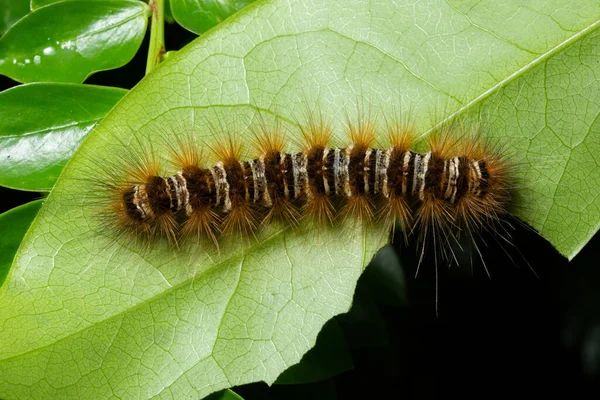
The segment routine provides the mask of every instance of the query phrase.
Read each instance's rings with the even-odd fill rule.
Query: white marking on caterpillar
[[[459,175],[459,163],[460,161],[458,157],[448,160],[450,168],[449,171],[448,187],[446,193],[446,198],[450,198],[450,201],[453,205],[455,203],[457,191],[457,182]]]
[[[379,149],[375,151],[375,172],[374,193],[379,193],[384,191],[383,186],[386,180],[387,172],[387,168],[383,167],[385,156],[385,152]]]
[[[344,190],[346,194],[347,197],[352,197],[352,189],[350,183],[350,181],[349,170],[348,170],[350,162],[350,157],[351,153],[354,148],[354,145],[350,145],[345,149],[344,156],[344,161],[346,173],[346,176],[344,182]]]
[[[390,194],[389,188],[388,185],[388,172],[391,156],[393,149],[394,148],[390,148],[385,151],[383,161],[382,171],[383,177],[383,184],[382,182],[383,190],[383,194],[385,198],[389,198]]]
[[[145,187],[147,185],[135,185],[135,191],[133,201],[134,204],[141,214],[143,219],[154,216],[154,212],[149,206],[149,201],[147,193]]]
[[[363,179],[364,183],[364,191],[365,193],[369,193],[370,188],[369,181],[369,175],[370,167],[369,167],[371,152],[372,154],[372,149],[368,147],[365,153],[363,171],[364,171],[364,175]]]
[[[422,157],[417,152],[414,156],[414,162],[413,179],[413,183],[411,193],[413,195],[415,195],[419,181],[418,179],[420,166],[420,161]]]
[[[167,187],[168,187],[171,206],[171,210],[173,207],[173,203],[172,192],[173,188],[175,192],[175,199],[176,201],[175,210],[178,211],[181,209],[182,205],[180,185],[177,179],[177,174],[166,179]]]
[[[172,178],[170,177],[168,178],[161,178],[164,182],[166,186],[167,194],[169,198],[169,209],[173,209],[173,205],[172,192],[171,184],[169,182]]]
[[[478,197],[481,193],[480,184],[482,177],[482,175],[481,170],[479,165],[479,161],[474,161],[471,163],[474,169],[476,175],[476,179],[474,180],[473,189],[473,194],[477,195]]]
[[[245,200],[248,201],[250,200],[250,195],[248,186],[246,182],[246,175],[245,162],[241,161],[239,161],[239,164],[242,170],[244,178],[245,194]]]
[[[341,155],[341,148],[334,148],[334,162],[333,166],[334,172],[334,178],[335,194],[340,195],[344,193],[343,186],[345,179],[343,165],[343,158]]]
[[[261,155],[258,161],[256,170],[257,182],[259,187],[262,188],[263,198],[263,203],[265,207],[272,207],[272,200],[268,191],[268,182],[266,181],[265,170],[265,164],[264,160],[265,156]],[[259,194],[260,190],[259,188]]]
[[[253,202],[255,203],[260,200],[259,199],[259,192],[258,179],[256,170],[257,166],[257,162],[254,160],[250,160],[249,163],[251,169],[253,182]]]
[[[181,171],[179,171],[176,176],[177,176],[180,183],[181,193],[183,196],[184,205],[185,209],[186,216],[192,215],[191,214],[193,210],[190,204],[190,196],[189,192],[187,188],[187,182],[183,175]],[[210,184],[209,187],[210,189]]]
[[[327,156],[329,152],[329,148],[325,147],[323,151],[322,162],[322,171],[324,172],[322,175],[325,193],[330,196],[330,190],[328,181],[327,177],[328,177],[326,164],[327,166]]]
[[[221,197],[223,197],[223,211],[228,213],[231,209],[231,202],[229,192],[230,186],[227,180],[227,175],[224,166],[223,162],[219,161],[215,165],[212,170],[214,174],[216,191],[216,198],[215,203],[218,205],[221,201]]]
[[[420,200],[424,201],[424,191],[426,182],[425,178],[428,170],[428,165],[431,158],[431,152],[427,152],[425,156],[421,158],[421,168],[419,168],[419,174],[418,178],[420,182],[419,195]]]
[[[409,149],[404,153],[403,162],[402,185],[402,192],[403,196],[407,196],[408,186],[407,188],[408,184],[409,164],[411,159],[412,153]],[[413,194],[415,185],[414,178],[413,179]],[[415,163],[417,163],[417,159],[415,159]],[[415,176],[414,174],[413,177]]]
[[[307,157],[305,153],[297,153],[292,156],[293,163],[294,183],[294,198],[299,198],[305,192],[308,197],[310,190],[309,192],[307,181],[308,180],[307,173]]]
[[[280,153],[280,161],[281,171],[283,176],[284,194],[285,198],[289,200],[290,194],[290,193],[287,180],[287,170],[285,166],[285,161],[288,156],[288,154],[284,153]]]

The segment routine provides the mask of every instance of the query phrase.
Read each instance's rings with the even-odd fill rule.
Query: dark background
[[[400,256],[400,263],[405,275],[407,302],[403,305],[377,304],[388,336],[385,344],[351,347],[354,368],[331,379],[307,385],[277,385],[270,387],[261,382],[234,388],[244,399],[335,398],[346,399],[357,395],[363,398],[446,398],[452,396],[487,398],[505,396],[515,397],[556,395],[580,398],[600,395],[600,235],[596,235],[570,264],[540,236],[518,224],[512,234],[515,247],[506,249],[510,258],[493,238],[483,238],[488,245],[482,250],[491,279],[474,254],[474,265],[465,268],[438,266],[439,294],[436,302],[436,268],[431,259],[424,261],[415,279],[416,259],[411,248],[404,248],[399,237],[394,240],[393,249]],[[116,70],[96,73],[85,83],[131,88],[144,76],[147,42],[147,37],[137,56],[126,66]],[[0,187],[0,212],[40,197],[38,193],[19,192]],[[168,50],[178,49],[193,39],[194,35],[175,25],[165,27]],[[341,325],[347,338],[368,334],[368,327],[347,323]],[[378,266],[370,265],[360,282],[357,293],[377,289],[377,281],[362,279]],[[0,76],[0,91],[17,84],[10,79]]]

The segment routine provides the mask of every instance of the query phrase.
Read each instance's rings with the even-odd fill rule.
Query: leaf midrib
[[[87,126],[92,125],[92,129],[103,117],[97,117],[88,120],[76,121],[62,125],[58,125],[41,129],[28,131],[21,134],[7,135],[0,135],[0,142],[4,139],[24,138],[36,135],[42,135],[48,132],[57,131],[63,130],[67,128],[77,127],[85,125]]]
[[[142,4],[146,3],[141,3],[137,4],[133,4],[130,6],[140,8],[140,10],[131,15],[124,19],[120,20],[116,23],[111,25],[108,25],[100,29],[89,31],[83,34],[75,36],[76,40],[77,39],[90,37],[98,34],[106,32],[121,26],[125,25],[131,21],[136,19],[143,15],[145,10]]]
[[[143,301],[110,316],[110,317],[100,320],[85,327],[83,329],[77,330],[55,341],[46,344],[5,358],[1,358],[0,363],[24,356],[32,352],[41,350],[62,342],[72,337],[98,325],[107,323],[117,319],[126,314],[134,311],[163,297],[168,295],[172,292],[177,290],[184,286],[189,284],[199,276],[193,275],[178,284],[167,288],[159,293],[150,297]],[[199,274],[200,277],[208,273],[217,268],[228,265],[232,261],[239,257],[254,251],[259,247],[262,247],[274,240],[290,229],[289,227],[283,227],[268,237],[254,244],[247,248],[243,248],[231,254],[225,259],[214,264]],[[231,295],[232,297],[235,293],[235,289]],[[242,270],[240,267],[240,275]]]
[[[563,50],[563,49],[568,48],[574,43],[586,37],[600,27],[600,19],[569,37],[552,48],[509,75],[462,106],[442,120],[437,124],[422,134],[421,138],[428,135],[467,111],[501,88],[507,85],[529,71]]]

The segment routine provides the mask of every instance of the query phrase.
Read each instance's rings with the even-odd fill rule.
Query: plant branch
[[[149,5],[152,9],[150,39],[147,62],[146,69],[146,76],[161,62],[161,56],[165,53],[164,32],[164,0],[150,0]]]

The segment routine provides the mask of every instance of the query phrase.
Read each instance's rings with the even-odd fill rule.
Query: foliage
[[[217,117],[240,130],[243,141],[250,141],[244,127],[258,112],[280,118],[291,132],[306,100],[318,103],[323,113],[340,122],[356,101],[364,101],[388,115],[394,107],[409,108],[420,132],[426,133],[437,123],[455,116],[476,121],[484,115],[487,136],[509,142],[523,168],[522,203],[516,215],[536,229],[564,255],[572,259],[598,229],[600,188],[597,174],[600,125],[600,66],[595,57],[600,53],[600,7],[596,2],[555,0],[539,8],[483,2],[421,2],[361,0],[263,1],[251,5],[209,31],[211,27],[250,2],[196,2],[172,0],[173,20],[202,36],[164,61],[163,1],[146,4],[132,0],[32,2],[34,10],[19,20],[0,39],[0,73],[22,82],[44,82],[20,86],[1,93],[0,148],[0,185],[28,190],[53,190],[27,233],[23,234],[36,213],[39,202],[0,217],[19,224],[11,243],[22,242],[0,294],[0,398],[52,397],[158,397],[205,396],[222,389],[254,381],[297,383],[325,379],[351,367],[339,329],[329,323],[318,340],[341,346],[314,346],[318,333],[327,321],[350,308],[358,278],[377,250],[387,242],[386,231],[348,226],[309,237],[274,227],[245,249],[237,243],[225,243],[221,254],[191,245],[176,254],[164,247],[146,249],[118,242],[95,226],[92,209],[85,205],[81,180],[100,159],[110,163],[131,136],[159,148],[178,130],[192,129],[202,137],[211,136],[205,120]],[[81,84],[93,72],[119,67],[130,60],[139,49],[150,16],[151,21],[147,76],[130,92]],[[322,370],[313,367],[333,348],[338,352]],[[9,2],[10,15],[21,15],[22,4]],[[22,158],[28,148],[40,149],[32,157]],[[69,158],[69,165],[54,186],[58,173]],[[353,298],[369,310],[369,302]],[[2,21],[7,28],[16,18]]]

